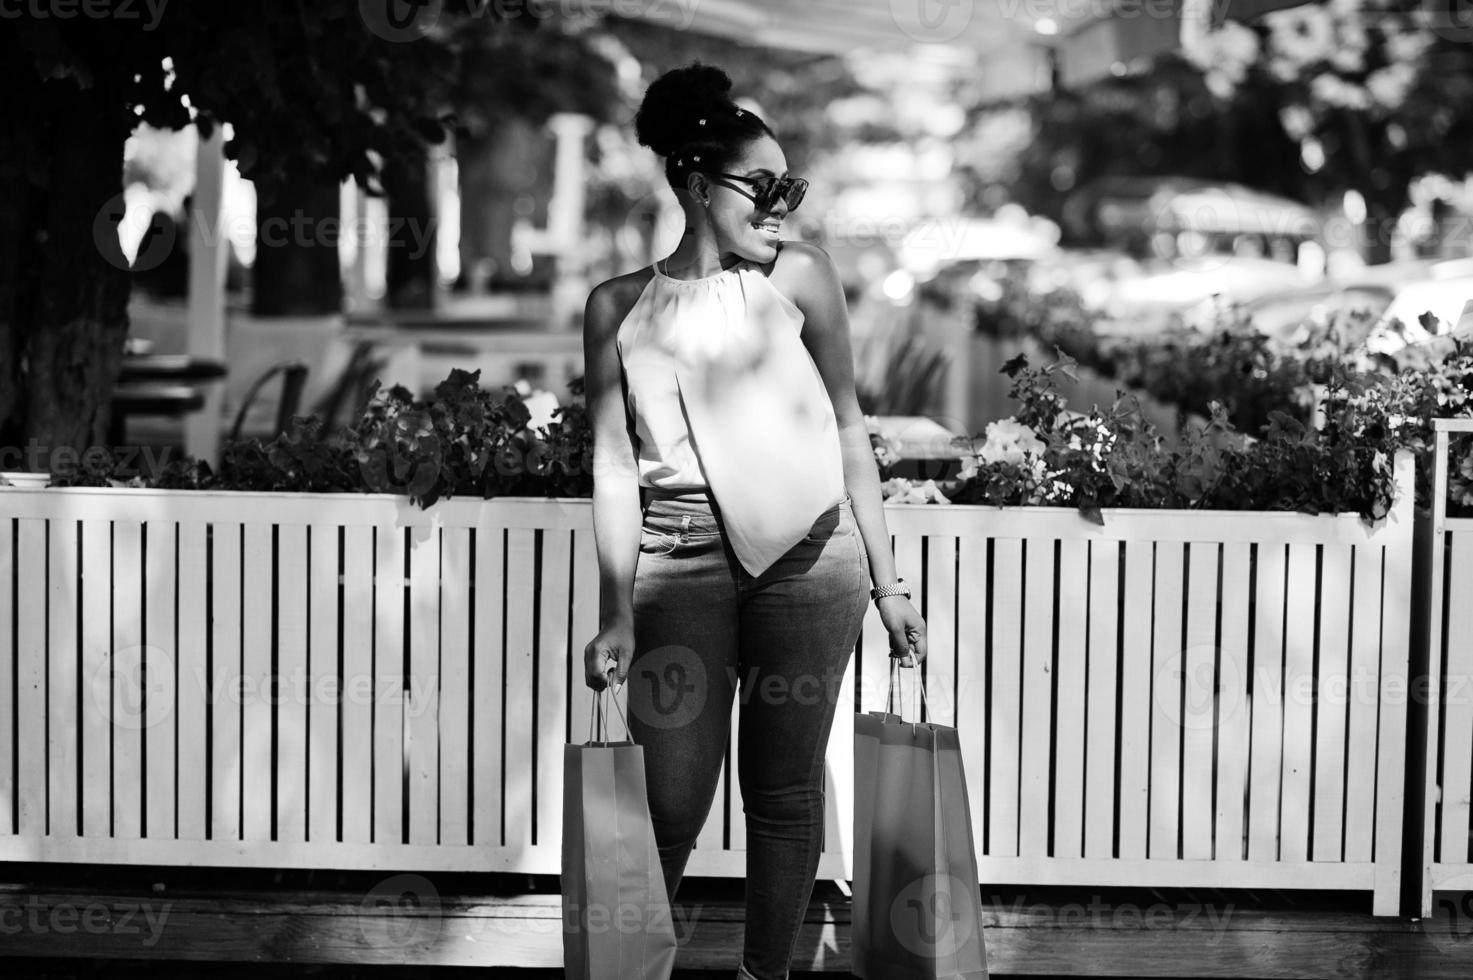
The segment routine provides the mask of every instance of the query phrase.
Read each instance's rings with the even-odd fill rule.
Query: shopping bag
[[[678,947],[648,805],[643,750],[629,735],[619,743],[605,740],[601,691],[595,702],[589,742],[565,744],[561,885],[564,967],[567,980],[670,980]]]
[[[890,710],[894,699],[897,665],[892,659],[890,698],[885,712],[857,713],[855,721],[855,809],[852,932],[852,973],[866,980],[984,980],[988,977],[975,851],[971,833],[971,817],[957,731],[951,726],[907,721]]]

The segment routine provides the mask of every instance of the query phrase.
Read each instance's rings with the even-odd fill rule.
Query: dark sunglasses
[[[789,211],[795,210],[804,198],[808,185],[807,179],[785,176],[780,178],[770,175],[755,178],[723,173],[708,173],[707,175],[754,201],[758,209],[765,212],[771,210],[779,200],[784,200]],[[753,185],[754,194],[729,184],[727,180],[734,180]]]

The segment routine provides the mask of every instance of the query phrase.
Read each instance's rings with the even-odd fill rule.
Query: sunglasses
[[[804,198],[808,185],[807,179],[785,176],[780,178],[770,175],[755,178],[723,173],[709,173],[716,181],[753,200],[759,210],[766,212],[771,210],[779,200],[783,200],[789,211],[795,210]],[[739,181],[752,185],[755,194],[726,182],[731,180]]]

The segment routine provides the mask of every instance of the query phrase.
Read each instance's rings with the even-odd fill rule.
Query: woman
[[[841,680],[860,633],[870,586],[895,657],[926,656],[925,625],[896,573],[870,439],[855,395],[847,313],[840,281],[828,255],[814,245],[780,241],[780,222],[801,201],[807,182],[789,176],[783,150],[764,121],[730,101],[730,79],[717,68],[696,64],[669,72],[651,84],[635,120],[638,139],[660,155],[685,217],[685,236],[666,260],[597,285],[588,299],[584,326],[586,395],[595,437],[593,509],[600,577],[600,632],[585,648],[586,682],[596,690],[629,683],[628,718],[635,741],[643,745],[650,807],[668,893],[673,901],[693,844],[708,815],[724,759],[734,695],[740,694],[737,755],[747,831],[746,923],[740,978],[784,979],[821,856],[824,810],[824,758]]]

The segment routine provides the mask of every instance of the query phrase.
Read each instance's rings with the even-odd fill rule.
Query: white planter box
[[[562,745],[585,739],[591,694],[581,681],[582,646],[596,633],[598,574],[588,499],[448,499],[425,511],[395,496],[0,488],[0,707],[19,716],[17,743],[0,723],[0,860],[558,873]],[[1412,526],[1410,457],[1398,459],[1401,498],[1391,518],[1371,528],[1354,515],[1112,510],[1101,527],[1066,509],[888,505],[898,569],[928,620],[927,692],[933,719],[958,726],[964,748],[982,880],[994,883],[1351,889],[1374,892],[1377,915],[1396,912],[1402,826],[1407,672]],[[889,643],[872,605],[828,748],[828,837],[818,875],[851,879],[852,728],[845,709],[883,706]],[[725,777],[687,873],[741,877],[745,843],[739,785]],[[285,696],[262,697],[274,673]]]

